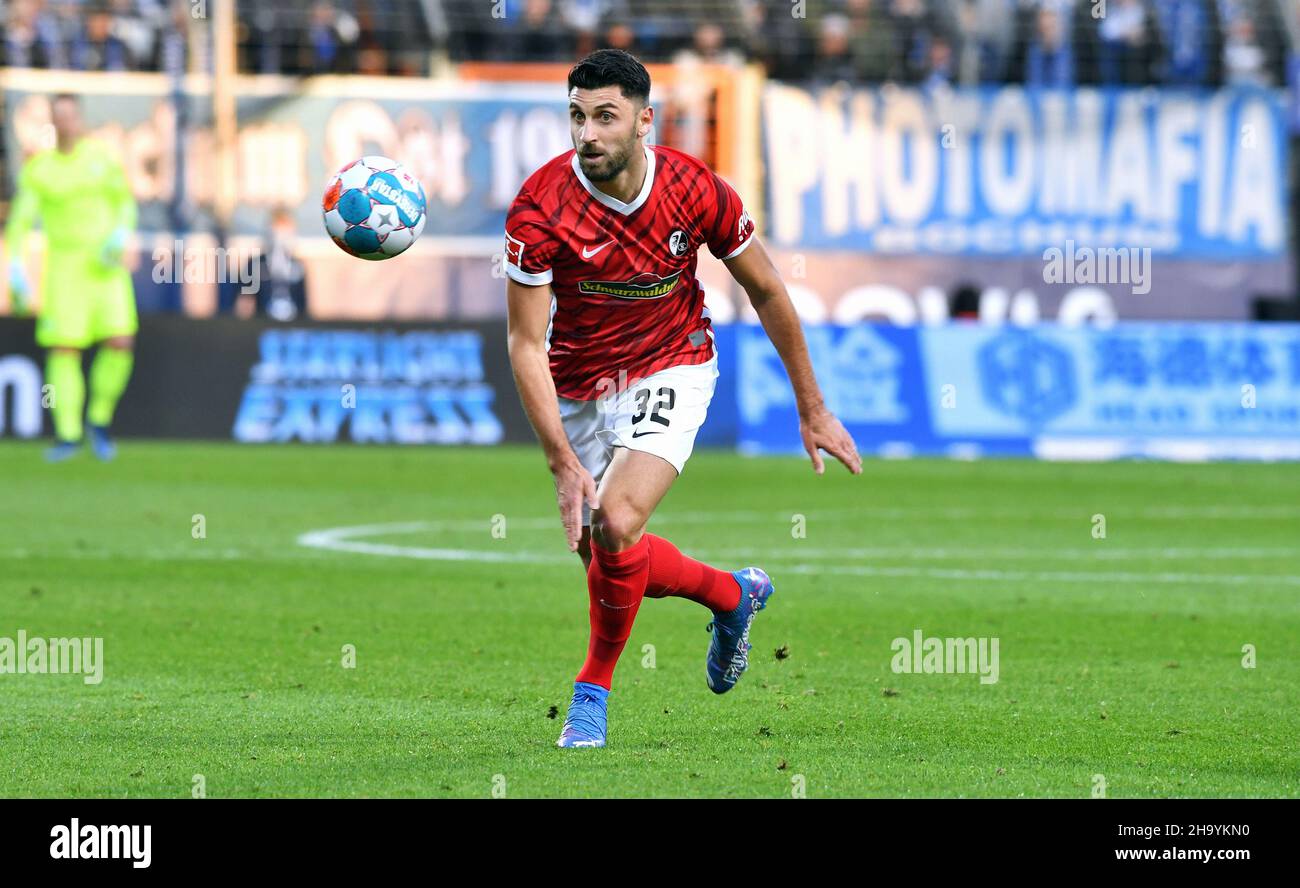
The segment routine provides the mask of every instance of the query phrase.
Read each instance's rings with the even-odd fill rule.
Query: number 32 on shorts
[[[646,418],[648,413],[650,421],[668,427],[670,423],[670,419],[660,413],[672,410],[675,404],[676,396],[675,390],[670,387],[662,387],[652,394],[656,399],[652,407],[651,402],[652,393],[650,388],[640,389],[635,393],[637,410],[631,421],[634,426],[638,425]],[[644,434],[653,434],[655,430],[639,430],[633,433],[634,438]]]

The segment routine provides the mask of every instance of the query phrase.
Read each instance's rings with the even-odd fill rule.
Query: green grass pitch
[[[565,548],[544,463],[535,449],[270,448],[125,441],[118,462],[44,465],[37,444],[0,445],[0,636],[103,637],[104,681],[92,687],[74,675],[0,675],[0,796],[190,796],[198,774],[208,796],[795,796],[1068,796],[1245,796],[1300,795],[1300,474],[1293,465],[1046,464],[1023,461],[871,461],[858,479],[833,466],[819,479],[804,461],[698,452],[650,525],[686,552],[729,568],[759,563],[773,574],[778,592],[754,624],[751,669],[732,693],[716,698],[704,684],[707,612],[686,600],[646,600],[615,678],[606,750],[557,750],[554,745],[587,637],[585,578]],[[982,685],[975,674],[895,674],[890,642],[921,629],[926,636],[998,638],[999,681]],[[343,668],[345,645],[355,646],[355,668]]]

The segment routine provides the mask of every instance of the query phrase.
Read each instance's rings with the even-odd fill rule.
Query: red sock
[[[671,596],[681,597],[700,603],[715,611],[731,611],[739,605],[741,593],[740,586],[731,574],[685,556],[670,541],[647,533],[642,538],[649,543],[649,571],[646,596],[656,598]]]
[[[588,572],[590,633],[587,658],[576,680],[610,689],[615,666],[628,638],[645,591],[649,565],[648,535],[629,548],[617,553],[605,551],[595,540],[591,541],[592,558]]]

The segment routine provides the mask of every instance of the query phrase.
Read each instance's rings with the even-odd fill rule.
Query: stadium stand
[[[1039,86],[1164,84],[1173,86],[1284,85],[1285,61],[1297,17],[1293,0],[805,0],[435,0],[287,0],[272,4],[239,4],[240,69],[250,73],[300,75],[341,72],[419,76],[428,73],[435,60],[554,62],[569,60],[602,45],[625,48],[654,63],[689,58],[727,65],[756,60],[776,79],[803,81],[895,82],[935,86],[1016,83]],[[195,0],[179,0],[169,9],[165,0],[0,0],[0,19],[4,24],[0,65],[85,70],[158,70],[164,66],[165,37],[195,18]]]

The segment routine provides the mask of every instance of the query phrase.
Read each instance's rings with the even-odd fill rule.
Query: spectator
[[[1266,55],[1256,38],[1254,22],[1244,15],[1238,15],[1230,22],[1224,49],[1224,72],[1225,82],[1230,85],[1248,85],[1267,86],[1272,85],[1272,79],[1268,70]]]
[[[1064,88],[1073,85],[1074,79],[1072,51],[1064,37],[1060,15],[1056,9],[1046,5],[1038,9],[1034,19],[1035,31],[1026,52],[1024,78],[1026,86],[1049,88]]]
[[[85,13],[82,3],[77,0],[58,0],[48,4],[47,10],[52,19],[51,34],[53,39],[50,51],[49,67],[57,69],[85,69],[84,54],[86,46],[84,17]]]
[[[743,66],[744,58],[738,51],[726,47],[726,37],[721,27],[711,22],[704,22],[696,25],[691,47],[677,53],[672,61],[677,64],[707,64],[731,66]]]
[[[957,25],[960,35],[957,64],[958,79],[964,86],[985,83],[1002,83],[1009,75],[1009,63],[1014,51],[1016,28],[1008,25],[1016,21],[1016,0],[955,0]]]
[[[1160,79],[1165,84],[1183,86],[1201,86],[1211,82],[1211,51],[1215,29],[1211,24],[1207,0],[1156,0],[1155,12],[1163,43],[1167,48]]]
[[[79,67],[95,71],[123,71],[130,70],[131,55],[129,47],[118,35],[114,27],[114,16],[106,6],[94,6],[89,12],[86,19],[86,40]]]
[[[274,74],[283,72],[282,53],[282,44],[285,38],[282,22],[284,10],[268,4],[253,6],[244,21],[246,40],[241,48],[243,54],[241,68],[260,74]]]
[[[420,0],[355,0],[362,33],[360,53],[365,54],[365,60],[359,59],[359,66],[383,74],[397,74],[405,76],[420,76],[428,68],[427,50],[421,49],[421,40],[431,39],[431,33]]]
[[[610,24],[606,30],[603,45],[608,48],[620,49],[634,54],[638,51],[635,32],[630,25],[622,21],[615,21]]]
[[[1098,21],[1097,32],[1100,42],[1098,61],[1100,80],[1104,85],[1133,85],[1153,82],[1157,62],[1160,52],[1159,35],[1142,0],[1109,0],[1106,14]]]
[[[562,19],[574,35],[575,45],[574,54],[578,57],[583,57],[596,49],[596,37],[603,22],[616,18],[621,21],[627,19],[628,11],[625,3],[620,0],[562,0],[560,7]]]
[[[851,52],[850,41],[850,23],[848,18],[839,14],[830,14],[821,19],[816,54],[811,76],[811,80],[825,82],[854,82],[857,78],[857,69]]]
[[[742,10],[748,55],[763,64],[769,76],[776,79],[793,80],[805,79],[812,63],[812,54],[805,21],[795,19],[790,13],[789,4],[783,0],[745,0]]]
[[[337,8],[331,0],[319,0],[312,6],[306,36],[306,44],[303,48],[304,59],[302,69],[315,74],[351,72],[355,67],[355,55],[354,50],[360,35],[360,24],[350,12]]]
[[[370,43],[357,51],[357,68],[356,73],[368,76],[384,76],[388,74],[388,56],[384,49],[372,43]]]
[[[272,212],[271,229],[267,239],[267,248],[260,258],[260,287],[252,296],[255,315],[283,322],[298,320],[308,317],[308,301],[304,265],[295,253],[296,224],[292,211],[286,207],[279,207]],[[241,307],[241,315],[248,309]]]
[[[1098,0],[821,0],[792,5],[792,0],[709,0],[701,7],[706,21],[692,26],[683,6],[650,0],[278,0],[273,3],[249,1],[238,5],[240,69],[266,74],[350,73],[420,75],[427,70],[433,43],[446,44],[456,58],[567,63],[599,44],[626,48],[651,61],[681,60],[730,65],[756,60],[777,80],[983,84],[1021,81],[1036,86],[1163,84],[1212,87],[1224,82],[1275,85],[1284,83],[1288,28],[1281,11],[1296,17],[1297,0],[1107,0],[1103,15]],[[190,16],[192,0],[0,0],[0,65],[118,71],[163,69],[165,58],[203,68],[204,55],[192,59],[190,49],[204,44],[190,26],[177,28],[176,15]]]
[[[1073,74],[1075,83],[1081,85],[1097,85],[1101,84],[1100,61],[1100,40],[1097,16],[1104,14],[1110,8],[1096,0],[1073,0],[1072,14],[1067,0],[1057,0],[1057,6],[1065,33],[1065,40],[1071,49]]]
[[[156,58],[153,67],[172,76],[182,75],[187,69],[187,61],[190,53],[189,36],[191,27],[199,27],[191,15],[188,0],[172,0],[169,10],[163,10],[164,18],[160,24],[160,32],[157,42]],[[278,71],[279,52],[274,58],[278,65],[270,71]]]
[[[48,15],[43,14],[38,0],[11,0],[6,11],[3,33],[3,47],[2,60],[5,65],[15,67],[47,68],[52,66],[52,62],[59,51],[59,37],[57,27]]]
[[[895,24],[894,32],[901,56],[902,77],[909,82],[919,82],[928,75],[931,43],[940,30],[934,17],[929,14],[925,0],[893,0],[891,11]]]
[[[883,5],[884,0],[846,0],[845,11],[848,20],[854,63],[858,76],[870,83],[898,80],[901,75],[901,63],[893,20]]]
[[[1248,4],[1246,15],[1253,24],[1255,42],[1263,52],[1268,80],[1273,84],[1282,85],[1287,82],[1286,62],[1290,49],[1287,26],[1277,3],[1272,0],[1247,0]]]
[[[138,70],[149,67],[154,57],[156,34],[156,24],[147,17],[141,7],[133,0],[109,0],[108,8],[111,18],[110,29],[115,39],[119,41],[126,53],[126,65],[129,70]]]
[[[921,83],[926,89],[933,89],[951,85],[954,78],[954,61],[952,49],[947,39],[942,36],[936,35],[930,40],[929,49],[928,69]]]
[[[508,36],[499,42],[504,50],[503,59],[517,61],[550,62],[561,62],[572,59],[576,37],[555,14],[551,0],[524,0],[522,16],[509,26]]]

